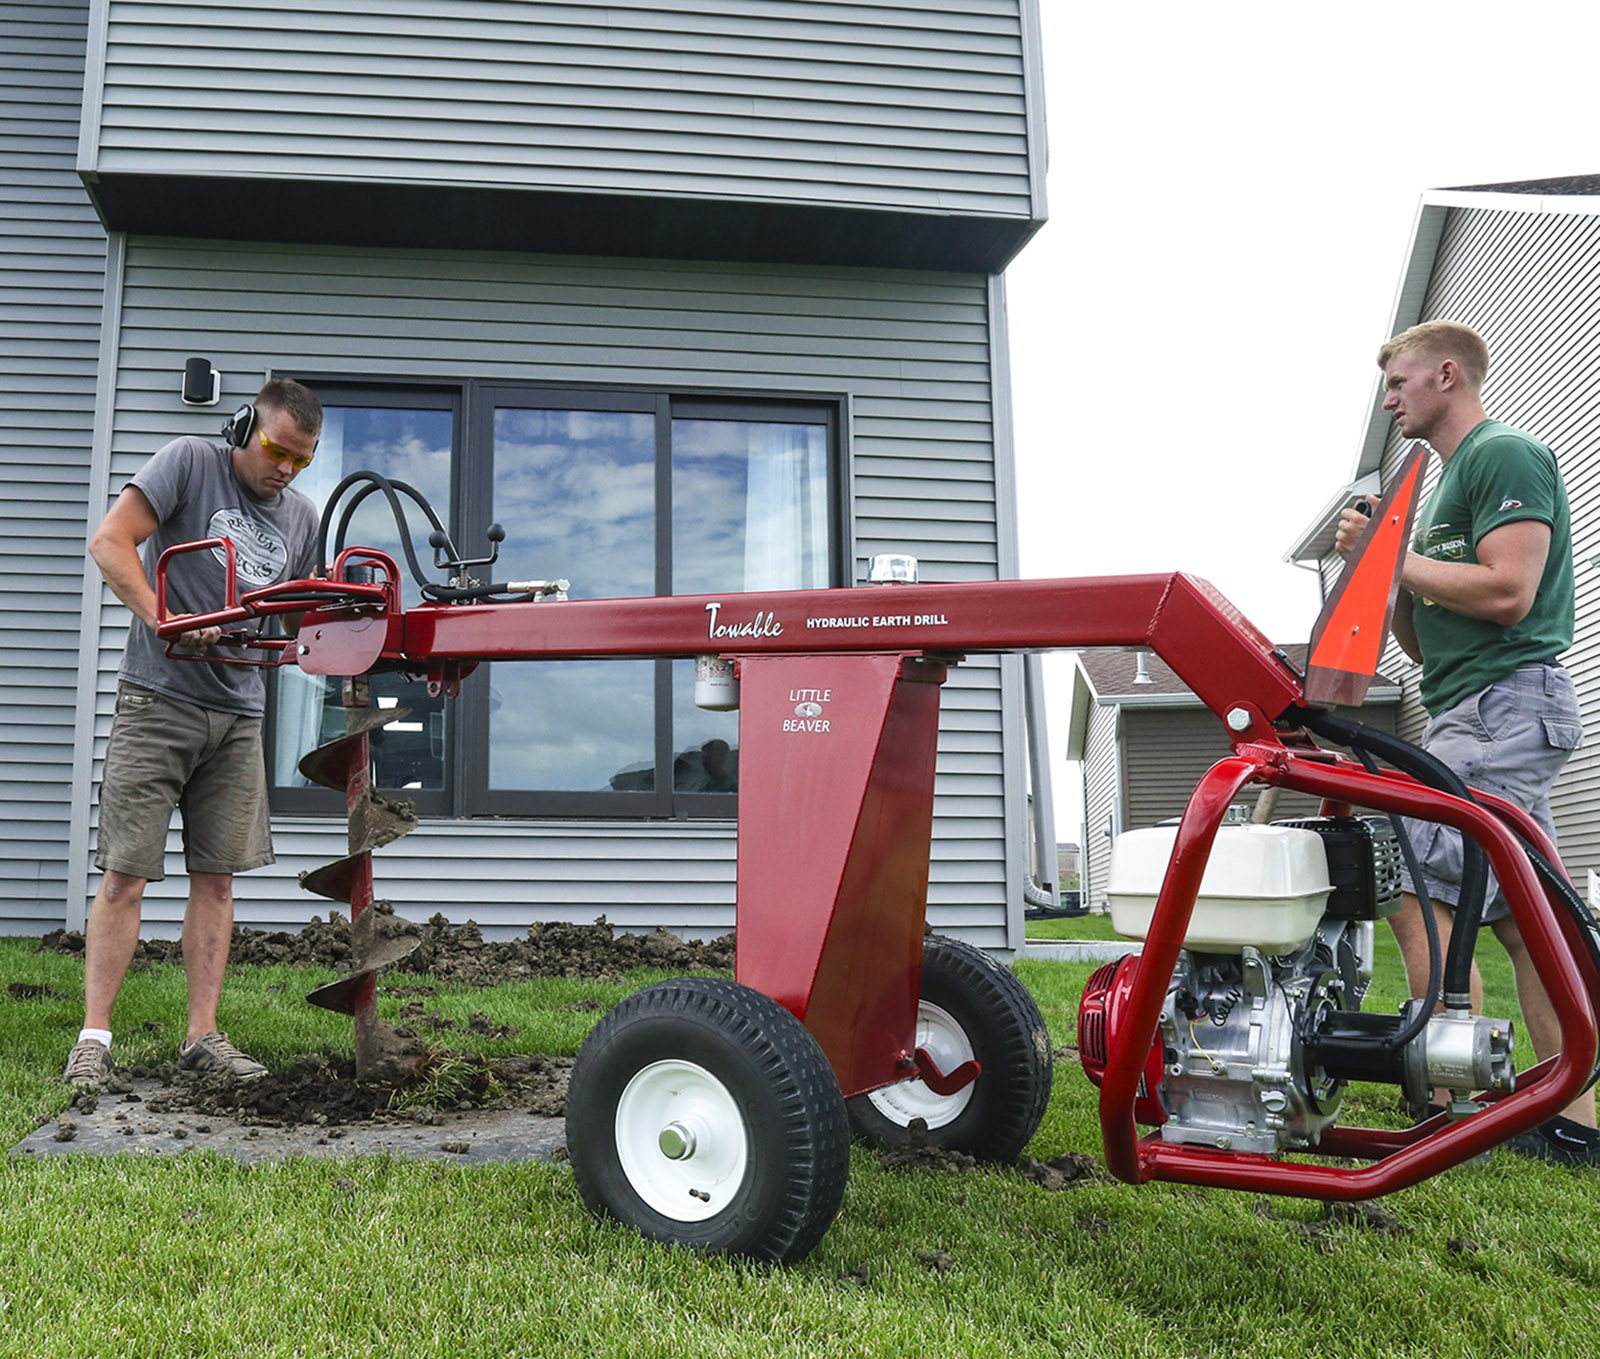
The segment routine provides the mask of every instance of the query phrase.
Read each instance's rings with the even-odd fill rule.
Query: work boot
[[[243,1053],[232,1044],[225,1033],[215,1032],[198,1037],[189,1046],[180,1049],[178,1064],[180,1069],[208,1075],[215,1074],[230,1075],[240,1080],[252,1080],[268,1074],[266,1066]]]
[[[112,1058],[108,1047],[96,1039],[88,1038],[75,1043],[60,1081],[79,1091],[97,1093],[104,1089],[111,1076],[113,1067]]]

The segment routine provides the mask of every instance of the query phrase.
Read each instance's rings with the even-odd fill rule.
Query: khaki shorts
[[[1573,681],[1565,667],[1535,664],[1520,669],[1431,720],[1421,745],[1475,788],[1498,795],[1525,810],[1555,840],[1549,793],[1571,753],[1581,745],[1581,724]],[[1405,819],[1430,899],[1452,910],[1459,900],[1463,865],[1462,833],[1442,824]],[[1488,877],[1483,924],[1507,917],[1510,908],[1492,871]],[[1401,868],[1403,890],[1416,894],[1409,870]]]
[[[208,710],[125,682],[119,686],[101,785],[97,867],[152,881],[164,879],[166,839],[174,808],[180,809],[186,866],[190,873],[237,873],[273,863],[261,718]]]

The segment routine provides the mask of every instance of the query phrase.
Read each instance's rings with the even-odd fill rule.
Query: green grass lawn
[[[208,1152],[161,1160],[78,1157],[0,1160],[0,1356],[512,1356],[1162,1356],[1573,1356],[1591,1352],[1600,1323],[1600,1185],[1591,1175],[1497,1154],[1385,1199],[1397,1230],[1322,1223],[1319,1204],[1168,1185],[1098,1182],[1067,1192],[1043,1190],[1008,1168],[934,1175],[884,1171],[870,1148],[856,1147],[844,1206],[816,1251],[798,1265],[771,1270],[654,1246],[585,1213],[565,1165],[458,1166],[385,1157],[299,1160],[244,1168]],[[82,965],[19,939],[0,939],[0,1134],[8,1147],[67,1104],[67,1091],[52,1083],[81,1020]],[[561,980],[441,992],[428,1006],[461,1021],[477,1009],[520,1030],[511,1041],[451,1032],[450,1042],[481,1053],[575,1052],[596,1011],[657,976],[637,973],[623,985]],[[350,1023],[301,1000],[326,974],[290,969],[239,969],[228,981],[223,1026],[271,1066],[321,1048],[349,1052]],[[182,973],[170,967],[131,975],[119,1009],[118,1061],[170,1058],[181,1035]],[[1096,1093],[1076,1068],[1058,1064],[1051,1104],[1029,1154],[1099,1151]],[[1016,970],[1039,1002],[1058,1046],[1075,1040],[1077,997],[1092,965],[1023,961]],[[1510,1013],[1510,980],[1492,943],[1483,948],[1489,1013]],[[1398,958],[1384,928],[1372,1008],[1393,1008]],[[1391,1109],[1394,1091],[1366,1086],[1351,1092],[1362,1111]],[[12,982],[48,986],[44,998],[13,998]],[[379,1006],[391,1020],[402,1001],[388,997]]]
[[[1110,913],[1092,912],[1081,916],[1026,921],[1025,936],[1030,939],[1049,940],[1098,941],[1122,939],[1112,928]]]

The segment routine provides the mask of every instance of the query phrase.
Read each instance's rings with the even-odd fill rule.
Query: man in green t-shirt
[[[1573,639],[1574,599],[1570,513],[1562,477],[1550,449],[1529,436],[1486,416],[1480,396],[1489,361],[1487,346],[1471,328],[1450,321],[1429,321],[1397,334],[1378,353],[1385,384],[1385,405],[1404,437],[1424,440],[1439,456],[1442,470],[1403,565],[1394,621],[1395,640],[1422,668],[1421,697],[1431,719],[1421,744],[1474,787],[1498,795],[1526,810],[1554,837],[1548,793],[1582,737],[1573,680],[1558,660]],[[1501,890],[1491,875],[1483,918],[1511,956],[1528,1036],[1541,1061],[1560,1050],[1559,1022]],[[1445,948],[1461,889],[1461,832],[1434,823],[1407,822]],[[1518,1151],[1571,1163],[1600,1165],[1594,1094],[1589,1090],[1552,1121],[1512,1142]],[[1404,906],[1391,920],[1414,995],[1428,979],[1427,933],[1416,886],[1405,873]],[[1368,519],[1347,509],[1339,526],[1338,550],[1348,557]],[[1471,1003],[1481,1013],[1481,982],[1474,966]]]

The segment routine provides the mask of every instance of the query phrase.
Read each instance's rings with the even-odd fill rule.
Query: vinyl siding
[[[1085,810],[1083,865],[1085,901],[1095,907],[1104,907],[1112,840],[1124,831],[1145,828],[1182,815],[1200,778],[1213,764],[1231,754],[1226,732],[1217,717],[1204,707],[1121,705],[1114,700],[1097,700],[1089,715],[1083,762]],[[1394,731],[1398,704],[1388,702],[1337,711],[1385,731]],[[1315,815],[1319,809],[1316,798],[1283,791],[1271,812],[1273,820]],[[1253,812],[1261,789],[1247,786],[1238,800]]]
[[[1090,711],[1083,760],[1085,813],[1082,864],[1082,900],[1094,908],[1105,908],[1110,848],[1113,837],[1122,830],[1121,777],[1121,748],[1118,738],[1120,709],[1096,703]]]
[[[1574,645],[1564,657],[1575,678],[1587,734],[1585,748],[1573,755],[1551,795],[1559,843],[1568,870],[1583,889],[1589,869],[1600,869],[1600,564],[1600,428],[1594,394],[1600,387],[1600,217],[1589,213],[1456,207],[1449,209],[1418,319],[1450,318],[1474,326],[1490,345],[1491,367],[1484,391],[1485,408],[1495,417],[1528,431],[1554,449],[1563,473],[1572,508],[1577,617]],[[1407,739],[1418,740],[1427,721],[1412,682],[1398,728]],[[1398,469],[1404,442],[1391,433],[1383,455],[1385,485]],[[1415,668],[1386,657],[1384,667],[1390,674],[1414,676]],[[1437,478],[1437,460],[1432,460],[1425,496]]]
[[[1127,810],[1124,829],[1144,828],[1182,815],[1199,780],[1212,765],[1232,753],[1224,726],[1214,714],[1203,708],[1123,709],[1123,760]],[[1318,813],[1319,800],[1306,794],[1282,791],[1271,811],[1271,819],[1280,820],[1312,816]],[[1347,714],[1382,730],[1393,731],[1394,706],[1376,705]],[[1246,786],[1237,800],[1253,812],[1264,786]]]
[[[1042,147],[1030,161],[1027,73],[1031,0],[696,0],[670,5],[639,0],[530,4],[507,0],[354,0],[334,6],[228,0],[199,5],[116,0],[106,6],[104,80],[83,166],[96,174],[383,182],[738,199],[1026,219],[1041,214]]]
[[[723,391],[837,393],[847,397],[853,560],[890,550],[916,553],[926,581],[995,579],[1001,562],[994,470],[988,279],[982,276],[371,250],[322,250],[130,238],[126,255],[109,470],[113,494],[161,442],[182,433],[213,433],[218,414],[183,410],[174,390],[183,355],[205,353],[225,376],[222,408],[250,395],[265,369],[433,378],[633,384]],[[377,891],[412,918],[471,916],[490,933],[518,933],[534,920],[607,918],[619,926],[718,934],[733,926],[734,832],[730,824],[432,822],[376,855]],[[1000,662],[980,657],[954,670],[943,692],[930,914],[935,924],[989,947],[1006,946],[1007,875]],[[296,874],[343,853],[344,823],[298,816],[279,824],[277,866],[238,879],[239,919],[258,927],[293,928],[330,905],[299,890]],[[109,600],[101,613],[95,761],[101,760],[127,615]],[[153,931],[172,932],[181,913],[182,875],[149,890],[146,915]],[[181,874],[173,835],[170,872]]]
[[[88,5],[84,4],[39,5],[0,4],[0,410],[0,569],[6,582],[0,679],[9,709],[0,755],[0,933],[36,934],[61,922],[66,904],[72,807],[76,683],[85,559],[84,550],[106,241],[74,172]]]

